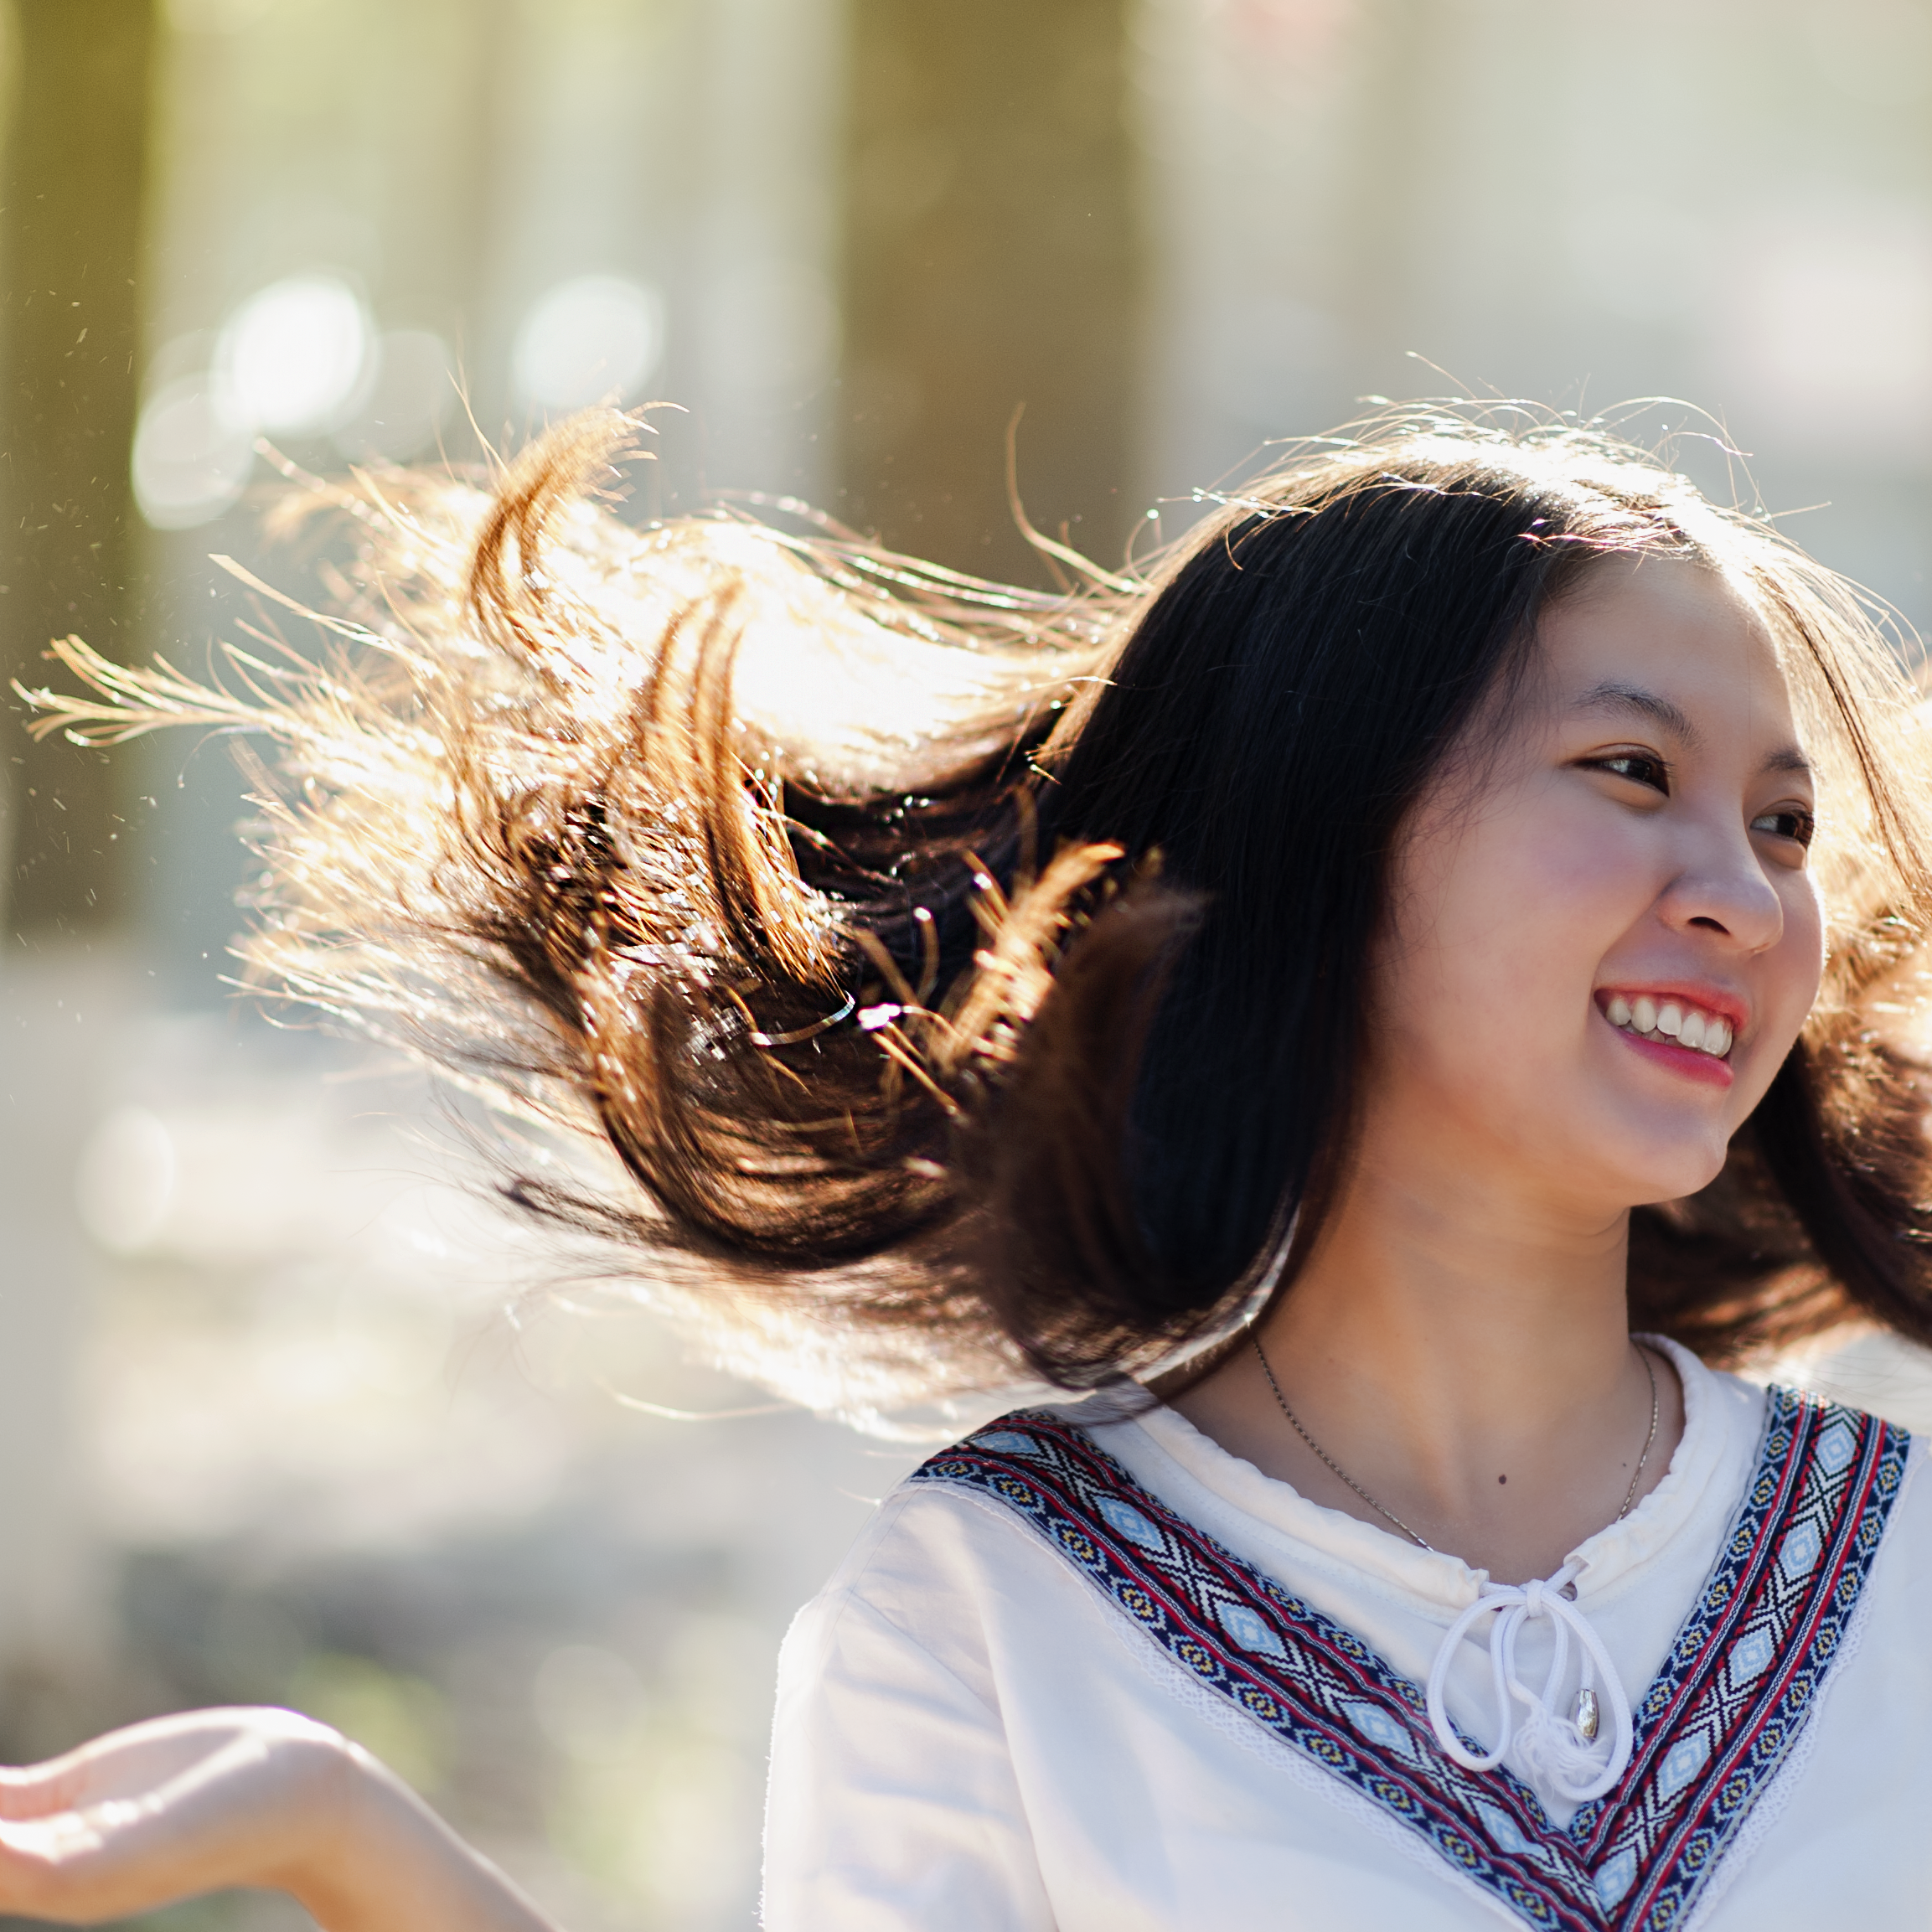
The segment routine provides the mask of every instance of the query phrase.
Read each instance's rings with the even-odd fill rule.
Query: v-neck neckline
[[[1882,1420],[1772,1389],[1754,1470],[1717,1561],[1658,1673],[1634,1708],[1635,1749],[1619,1785],[1557,1828],[1530,1787],[1506,1769],[1469,1772],[1444,1754],[1422,1714],[1422,1692],[1368,1644],[1194,1525],[1146,1489],[1079,1425],[1053,1412],[1019,1412],[927,1462],[912,1479],[980,1490],[1031,1526],[1193,1678],[1429,1841],[1454,1867],[1527,1923],[1583,1932],[1677,1924],[1706,1885],[1745,1815],[1785,1759],[1843,1643],[1904,1475],[1909,1437]]]

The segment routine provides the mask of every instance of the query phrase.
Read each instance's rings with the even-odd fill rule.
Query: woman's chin
[[[1678,1134],[1645,1133],[1640,1126],[1584,1136],[1563,1135],[1562,1152],[1555,1137],[1541,1151],[1537,1166],[1559,1192],[1569,1196],[1580,1177],[1588,1176],[1592,1201],[1608,1214],[1685,1198],[1708,1186],[1723,1170],[1729,1136],[1716,1130],[1707,1134],[1687,1135]],[[1595,1219],[1597,1207],[1591,1207],[1588,1218]]]
[[[1628,1170],[1628,1184],[1624,1191],[1625,1205],[1631,1207],[1662,1205],[1697,1194],[1716,1180],[1723,1169],[1726,1149],[1721,1146],[1715,1150],[1702,1148],[1686,1151],[1681,1159],[1660,1160],[1653,1157],[1631,1163]]]

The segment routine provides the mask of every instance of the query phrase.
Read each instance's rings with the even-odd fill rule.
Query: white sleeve
[[[769,1932],[1052,1932],[1054,1924],[998,1712],[891,1619],[848,1588],[834,1588],[807,1607],[794,1623],[782,1651],[767,1817],[763,1924]]]

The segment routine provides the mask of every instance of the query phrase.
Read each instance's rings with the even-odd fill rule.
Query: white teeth
[[[1676,1000],[1666,1000],[1661,1005],[1650,996],[1640,994],[1633,999],[1614,993],[1607,999],[1603,1010],[1612,1025],[1643,1036],[1674,1040],[1677,1045],[1721,1058],[1728,1054],[1734,1036],[1729,1021]]]

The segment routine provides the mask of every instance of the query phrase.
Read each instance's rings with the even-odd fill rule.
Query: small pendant
[[[1594,1743],[1599,1729],[1599,1707],[1596,1692],[1587,1687],[1578,1692],[1572,1719],[1575,1728],[1585,1743]]]

